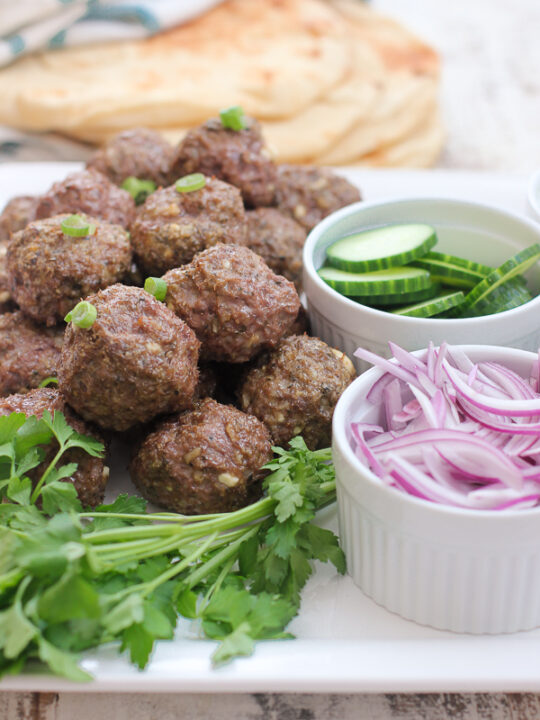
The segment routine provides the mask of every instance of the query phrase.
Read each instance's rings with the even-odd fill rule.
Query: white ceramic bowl
[[[458,319],[417,318],[398,316],[361,305],[339,294],[320,279],[316,272],[323,264],[327,247],[339,238],[365,228],[392,223],[422,222],[434,225],[440,242],[433,249],[493,266],[499,265],[520,250],[540,241],[540,225],[514,214],[481,204],[449,199],[421,198],[369,203],[356,203],[334,213],[318,224],[310,234],[304,248],[304,287],[313,334],[352,357],[354,350],[360,346],[388,357],[388,339],[411,351],[427,347],[430,341],[438,345],[445,341],[451,344],[474,343],[509,346],[536,351],[540,345],[540,296],[520,307],[498,314],[476,318]],[[532,294],[540,293],[540,262],[526,274]],[[367,369],[368,365],[356,359],[355,363],[359,371]]]
[[[534,217],[536,221],[540,222],[540,170],[538,170],[531,178],[529,182],[527,199],[528,203],[528,209],[533,218]]]
[[[336,472],[340,539],[347,558],[348,571],[357,585],[377,603],[405,618],[440,629],[472,633],[504,633],[530,629],[540,625],[540,507],[525,510],[483,511],[456,508],[424,501],[385,485],[356,458],[349,441],[348,430],[351,421],[382,422],[382,410],[365,399],[366,393],[381,374],[380,370],[373,368],[356,379],[345,391],[338,402],[333,419],[333,453]],[[473,361],[490,360],[500,363],[527,377],[537,356],[533,353],[510,348],[472,345],[461,347]]]

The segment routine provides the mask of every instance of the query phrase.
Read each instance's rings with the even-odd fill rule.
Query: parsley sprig
[[[79,447],[94,455],[103,451],[97,442],[73,432],[60,413],[45,415],[42,421],[14,414],[0,420],[0,489],[4,499],[0,512],[0,673],[15,673],[37,660],[48,665],[52,671],[79,682],[91,678],[77,663],[80,652],[115,640],[139,668],[145,668],[157,639],[172,639],[179,615],[198,621],[203,635],[219,642],[211,660],[217,665],[253,651],[256,640],[292,637],[285,628],[299,610],[301,590],[312,572],[312,560],[331,561],[343,574],[346,562],[334,534],[313,524],[317,510],[335,500],[335,482],[330,450],[309,451],[301,438],[294,438],[288,450],[275,447],[276,457],[267,467],[264,498],[232,513],[186,516],[168,512],[148,513],[143,499],[122,494],[113,503],[83,511],[71,483],[61,482],[75,472],[73,463],[58,465],[68,448]],[[55,440],[57,452],[49,461],[42,446]],[[39,466],[45,468],[37,481],[26,474]]]

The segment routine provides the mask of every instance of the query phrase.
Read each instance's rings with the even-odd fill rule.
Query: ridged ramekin
[[[434,249],[496,267],[520,250],[540,241],[540,225],[526,218],[486,205],[457,200],[430,198],[419,198],[367,203],[361,202],[342,208],[319,223],[309,235],[304,248],[304,269],[303,282],[313,334],[352,357],[354,350],[359,346],[388,357],[388,339],[411,351],[427,347],[430,341],[438,345],[445,341],[451,344],[474,343],[508,346],[536,351],[540,344],[540,295],[522,306],[502,313],[475,318],[457,319],[418,318],[399,316],[365,306],[343,296],[328,286],[316,273],[324,261],[327,247],[338,239],[364,228],[385,224],[418,222],[431,224],[436,228],[439,241]],[[540,293],[540,263],[526,274],[532,293]],[[367,364],[355,359],[356,368],[360,371],[367,369]]]
[[[348,429],[352,421],[381,422],[382,409],[368,402],[365,395],[382,372],[373,368],[356,379],[341,396],[333,417],[333,455],[336,471],[340,541],[346,554],[348,571],[357,585],[377,603],[407,619],[439,629],[470,633],[508,633],[540,627],[540,507],[523,510],[483,511],[455,508],[422,500],[385,485],[357,459],[350,443]],[[461,347],[473,361],[491,360],[506,366],[527,377],[537,354],[510,348],[472,345]]]

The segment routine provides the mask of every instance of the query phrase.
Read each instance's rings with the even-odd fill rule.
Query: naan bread
[[[83,140],[100,143],[129,126],[149,126],[158,130],[175,143],[192,127],[217,114],[220,108],[236,103],[260,120],[269,146],[278,162],[342,165],[353,163],[407,163],[418,167],[434,161],[442,141],[437,105],[439,65],[436,53],[399,24],[380,15],[358,0],[229,0],[197,20],[151,39],[47,52],[24,60],[0,72],[0,121],[27,129],[60,131]],[[425,128],[429,138],[423,142],[421,127]]]

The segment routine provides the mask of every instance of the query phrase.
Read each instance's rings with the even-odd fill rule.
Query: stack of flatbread
[[[102,142],[126,127],[151,126],[177,142],[185,132],[227,106],[238,104],[262,122],[264,133],[279,162],[421,167],[433,164],[442,145],[442,132],[437,103],[439,65],[436,53],[399,24],[378,14],[359,0],[228,0],[194,21],[146,40],[128,41],[50,51],[25,58],[0,72],[0,123],[27,130],[57,131],[85,141]]]

